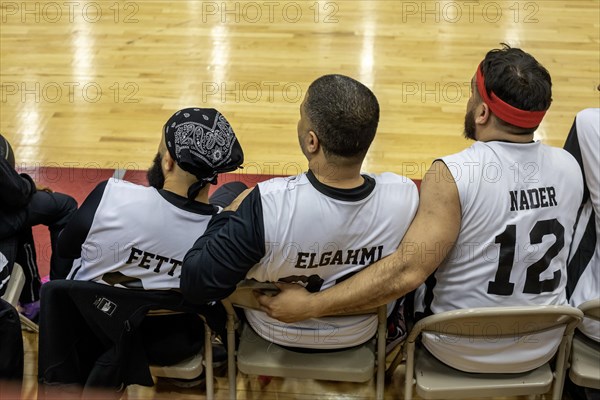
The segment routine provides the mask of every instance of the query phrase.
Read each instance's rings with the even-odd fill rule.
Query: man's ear
[[[307,135],[305,141],[306,139],[306,149],[311,153],[317,153],[320,147],[320,142],[318,137],[314,131],[310,130]]]
[[[172,171],[175,165],[175,162],[168,151],[166,151],[162,158],[162,168],[166,171]]]
[[[487,123],[491,116],[491,111],[488,105],[484,102],[481,103],[481,104],[477,106],[476,110],[475,119],[476,124],[483,125]]]

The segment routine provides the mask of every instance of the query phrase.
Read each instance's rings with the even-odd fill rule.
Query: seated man
[[[218,173],[235,170],[244,162],[242,150],[231,127],[223,115],[213,109],[187,109],[179,110],[165,124],[159,148],[148,174],[150,188],[114,178],[99,184],[90,194],[59,237],[59,251],[62,256],[78,258],[66,279],[86,280],[126,288],[169,290],[178,289],[183,257],[198,236],[202,235],[212,217],[220,212],[220,207],[209,204],[208,197],[210,183],[216,183]]]
[[[506,47],[487,52],[472,80],[472,95],[468,102],[465,120],[465,136],[476,141],[472,146],[461,152],[435,161],[422,182],[419,210],[400,247],[393,255],[367,268],[341,284],[319,293],[307,293],[298,287],[286,287],[275,297],[260,296],[259,301],[269,314],[284,321],[292,321],[344,311],[355,311],[379,305],[413,290],[431,276],[415,303],[425,315],[463,308],[528,305],[565,305],[567,276],[566,263],[578,208],[581,203],[583,186],[580,170],[574,158],[564,150],[550,147],[532,139],[551,102],[551,79],[548,71],[530,55],[519,49]],[[548,332],[543,337],[524,340],[490,338],[486,341],[457,342],[454,338],[425,337],[424,345],[438,358],[457,369],[476,372],[497,371],[518,372],[543,362],[553,355],[561,339],[561,332]],[[504,348],[510,356],[496,356]]]
[[[298,282],[311,292],[318,292],[346,279],[366,266],[393,252],[400,242],[416,211],[419,198],[415,184],[407,178],[390,173],[377,175],[361,174],[361,166],[376,132],[379,119],[379,105],[373,93],[358,81],[342,75],[325,75],[312,83],[300,108],[298,134],[301,150],[308,160],[309,172],[296,176],[272,179],[258,184],[239,205],[239,197],[229,209],[237,212],[224,212],[212,220],[204,235],[198,239],[184,259],[181,286],[184,296],[195,303],[204,303],[222,299],[234,291],[238,282],[248,277],[263,282]],[[313,319],[290,325],[282,324],[259,311],[246,310],[246,316],[253,329],[265,339],[284,346],[320,349],[344,348],[361,344],[372,338],[376,330],[377,318],[371,315]],[[392,301],[388,307],[388,315],[394,305]],[[402,212],[390,214],[394,209]]]
[[[568,151],[573,154],[580,166],[584,177],[584,197],[581,206],[575,231],[568,267],[567,296],[571,305],[577,307],[589,300],[600,298],[600,108],[582,110],[578,113],[564,147]],[[582,333],[594,340],[600,342],[600,323],[586,318],[579,327]]]
[[[52,192],[49,188],[36,188],[36,184],[28,174],[18,174],[15,169],[15,160],[13,151],[8,141],[0,134],[0,249],[8,259],[8,270],[12,270],[12,265],[15,261],[22,266],[26,281],[20,299],[24,315],[31,319],[35,319],[39,310],[39,292],[41,284],[36,258],[36,254],[31,226],[42,224],[48,226],[51,242],[50,278],[55,280],[58,271],[62,271],[70,269],[73,260],[59,257],[56,247],[59,233],[69,221],[73,214],[77,209],[77,203],[73,198],[65,194]]]
[[[566,141],[564,148],[572,154],[579,163],[584,179],[584,194],[573,238],[568,266],[567,297],[572,307],[577,307],[589,300],[600,298],[600,108],[589,108],[578,113]],[[571,397],[585,400],[600,399],[600,390],[596,389],[580,387],[576,385],[568,379],[565,389],[571,392]],[[600,343],[600,322],[585,317],[577,329],[590,339]]]
[[[202,235],[210,219],[221,211],[221,207],[208,204],[209,184],[215,184],[219,173],[237,169],[243,163],[243,152],[231,126],[222,114],[214,109],[189,108],[178,111],[164,125],[158,152],[148,173],[150,188],[113,178],[100,183],[90,194],[60,236],[58,246],[61,256],[78,258],[67,276],[68,280],[91,281],[120,288],[145,290],[140,296],[147,296],[149,292],[178,290],[183,257],[198,236]],[[202,345],[201,323],[197,316],[182,315],[146,318],[140,326],[149,362],[164,365],[176,363],[196,353]],[[55,376],[68,377],[64,383],[85,384],[87,375],[76,370],[67,368],[61,373],[57,373],[56,368],[67,356],[55,351],[59,361],[48,356],[53,341],[40,339],[40,380],[52,382]],[[46,317],[45,312],[53,312],[42,297],[42,324],[54,324],[53,330],[41,325],[41,337],[48,334],[60,340],[56,330],[59,322]],[[229,202],[241,192],[239,182],[233,182]],[[120,299],[130,298],[130,294],[121,292]],[[77,359],[91,358],[86,354],[78,354]],[[42,292],[47,294],[46,288],[53,285],[45,285]],[[55,318],[63,318],[58,311]],[[124,309],[128,300],[122,300]],[[70,346],[65,352],[74,352]],[[91,348],[84,351],[97,351]]]

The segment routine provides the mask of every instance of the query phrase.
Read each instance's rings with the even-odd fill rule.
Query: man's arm
[[[31,177],[25,174],[18,174],[14,168],[4,158],[0,158],[0,194],[1,192],[0,204],[9,208],[14,209],[22,208],[28,204],[32,196],[36,191],[36,187]]]
[[[237,283],[244,279],[248,271],[261,260],[265,253],[264,232],[262,205],[259,188],[257,187],[248,194],[248,190],[244,192],[228,207],[221,213],[212,218],[205,233],[195,243],[185,256],[182,267],[180,286],[183,294],[188,300],[198,304],[202,304],[222,299],[228,296],[235,290]],[[245,199],[239,204],[239,198]],[[237,209],[236,213],[228,211]]]
[[[81,206],[73,215],[70,221],[62,231],[59,236],[57,247],[60,257],[78,259],[81,255],[81,248],[87,237],[91,228],[96,212],[104,193],[108,181],[103,181],[97,185],[95,189],[90,193]]]
[[[442,161],[436,161],[426,174],[422,182],[419,207],[413,221],[396,252],[366,268],[349,279],[322,292],[309,293],[298,285],[278,284],[282,291],[276,296],[257,295],[261,308],[272,317],[288,323],[340,313],[364,311],[390,302],[417,288],[434,271],[447,255],[458,237],[461,221],[461,207],[457,188],[450,172]]]

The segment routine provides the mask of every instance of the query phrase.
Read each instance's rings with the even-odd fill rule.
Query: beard
[[[148,185],[157,189],[162,189],[164,185],[165,179],[162,169],[162,156],[158,152],[153,161],[152,166],[148,169],[147,174]]]
[[[464,125],[464,129],[463,133],[465,138],[469,139],[476,140],[476,125],[474,119],[474,111],[475,110],[472,109],[468,110],[465,116]]]

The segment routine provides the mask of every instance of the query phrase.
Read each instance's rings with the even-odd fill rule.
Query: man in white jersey
[[[568,270],[567,295],[570,305],[577,307],[589,300],[600,298],[600,108],[589,108],[578,113],[566,141],[564,148],[572,154],[578,162],[582,171],[584,180],[584,192],[583,201],[580,208],[569,257]],[[600,322],[585,317],[578,329],[589,338],[598,342],[600,341]],[[592,399],[600,399],[600,390],[578,387],[570,382],[566,386],[566,390],[571,391],[571,398]]]
[[[564,147],[568,151],[576,158],[582,170],[585,184],[583,202],[580,209],[568,266],[568,272],[567,295],[572,306],[577,307],[586,301],[600,297],[600,108],[591,108],[579,112],[574,122]],[[585,335],[596,341],[600,341],[600,323],[586,318],[579,328]]]
[[[259,183],[240,204],[236,213],[225,211],[211,221],[205,234],[194,245],[184,259],[181,283],[182,292],[190,301],[202,303],[223,299],[233,292],[237,283],[246,277],[263,282],[298,282],[310,292],[317,292],[341,282],[366,266],[393,252],[398,246],[416,211],[418,196],[415,184],[407,178],[391,173],[375,174],[361,174],[361,166],[376,132],[379,119],[379,105],[373,93],[358,81],[342,75],[325,75],[311,84],[301,105],[297,132],[300,146],[309,163],[309,171],[303,174]],[[289,325],[282,324],[259,311],[245,311],[248,322],[260,336],[275,343],[295,348],[334,349],[358,345],[370,339],[375,334],[377,322],[375,316],[359,316],[313,319]],[[388,313],[392,310],[394,298],[389,300]],[[402,210],[398,213],[389,213],[390,209]]]
[[[120,287],[163,290],[178,289],[183,257],[198,236],[203,234],[211,218],[220,212],[220,207],[208,203],[209,183],[215,182],[218,173],[237,169],[243,161],[243,154],[232,128],[223,115],[214,109],[187,108],[179,111],[166,122],[158,152],[148,173],[150,188],[113,178],[98,185],[91,193],[61,234],[59,241],[60,255],[78,258],[69,274],[68,279],[92,281]]]
[[[415,301],[422,300],[424,315],[460,308],[538,304],[566,304],[565,288],[567,280],[566,263],[575,220],[583,189],[581,173],[575,159],[565,151],[533,141],[533,136],[551,102],[551,81],[549,73],[528,53],[506,46],[490,51],[478,67],[472,82],[472,95],[468,102],[465,120],[465,136],[477,142],[462,152],[435,161],[422,182],[419,210],[400,247],[393,255],[367,268],[340,285],[319,293],[307,293],[298,287],[288,286],[277,296],[258,298],[266,312],[282,321],[293,321],[338,312],[361,310],[381,304],[415,289],[431,275],[425,290]],[[457,369],[482,372],[492,369],[514,372],[524,370],[549,358],[560,341],[560,332],[551,332],[533,343],[525,343],[521,340],[456,343],[452,341],[425,339],[425,345],[434,355]],[[513,349],[511,359],[494,356],[502,348]]]
[[[64,287],[66,281],[52,281],[42,287],[42,306],[40,328],[39,376],[41,381],[52,383],[74,383],[85,385],[106,386],[122,383],[148,384],[147,362],[145,375],[126,376],[125,368],[117,370],[114,374],[102,374],[81,360],[100,360],[97,347],[105,349],[108,336],[130,340],[131,332],[140,333],[144,356],[151,363],[162,365],[174,364],[198,352],[202,345],[202,322],[196,314],[182,314],[145,318],[135,327],[132,316],[126,315],[131,326],[122,334],[104,323],[101,330],[92,324],[98,323],[94,316],[100,308],[109,312],[127,309],[135,301],[157,295],[158,301],[170,294],[183,304],[183,300],[178,292],[183,256],[205,229],[211,219],[221,211],[221,206],[208,203],[209,184],[215,184],[219,173],[237,169],[243,163],[243,152],[231,126],[222,114],[215,109],[187,108],[174,113],[164,126],[158,152],[148,173],[149,188],[114,178],[99,184],[90,194],[59,237],[58,249],[63,256],[77,258],[67,280],[91,281],[119,288],[144,290],[97,290],[100,303],[97,307],[51,290],[55,287]],[[228,205],[246,186],[238,182],[231,182],[221,192],[229,195]],[[132,360],[140,360],[139,354],[122,356],[120,350],[128,346],[117,339],[114,355],[125,358],[125,365],[134,365]],[[113,358],[100,364],[119,367],[121,360]],[[73,345],[60,338],[75,335],[79,345]],[[107,383],[103,375],[117,379],[122,381]],[[145,310],[138,310],[132,315],[145,315]],[[78,286],[72,285],[68,294],[74,293]]]

